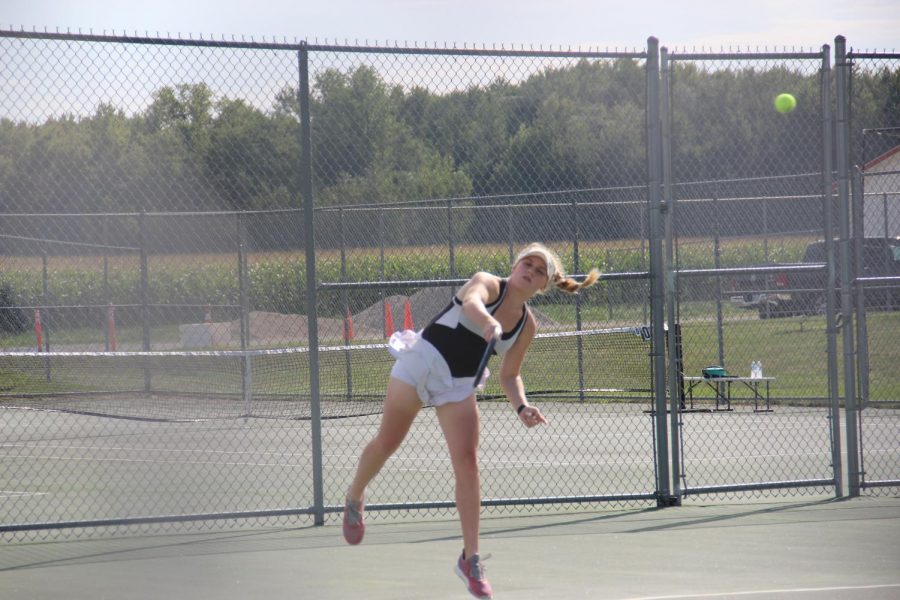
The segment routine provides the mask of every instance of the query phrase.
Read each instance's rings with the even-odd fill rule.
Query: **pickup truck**
[[[733,306],[745,309],[758,311],[760,318],[820,314],[825,312],[825,277],[819,272],[786,271],[735,276],[731,279],[730,286],[725,286]],[[889,276],[900,276],[900,239],[866,238],[863,242],[862,272],[857,276],[866,277]],[[900,286],[868,288],[865,293],[867,308],[878,310],[900,310]],[[826,258],[824,241],[815,241],[806,247],[803,263],[825,263]],[[839,292],[840,280],[840,264],[837,264],[835,285]],[[757,266],[778,267],[778,263]]]

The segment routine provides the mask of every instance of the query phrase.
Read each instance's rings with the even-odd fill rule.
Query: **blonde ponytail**
[[[574,278],[562,275],[558,272],[554,273],[553,281],[553,285],[562,291],[571,294],[578,293],[580,290],[591,286],[599,280],[600,272],[596,267],[587,274],[582,282],[578,282]]]

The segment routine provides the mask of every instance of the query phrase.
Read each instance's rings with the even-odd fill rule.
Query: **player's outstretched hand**
[[[538,408],[530,405],[522,409],[519,415],[520,420],[528,427],[530,428],[540,424],[546,424],[547,421]]]

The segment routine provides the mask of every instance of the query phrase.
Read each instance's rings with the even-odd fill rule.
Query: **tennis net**
[[[112,352],[0,352],[0,408],[55,411],[131,419],[163,421],[183,421],[248,418],[309,419],[312,415],[309,348],[232,351]],[[528,353],[523,371],[529,393],[566,401],[628,401],[649,400],[652,394],[649,327],[625,327],[539,334]],[[379,413],[393,360],[384,344],[319,347],[317,368],[321,417],[331,419]],[[480,399],[490,400],[504,397],[496,377],[490,379]]]

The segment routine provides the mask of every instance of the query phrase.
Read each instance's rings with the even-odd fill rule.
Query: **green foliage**
[[[407,89],[388,83],[384,74],[368,64],[322,70],[313,81],[311,103],[314,189],[318,205],[387,203],[492,194],[633,185],[645,181],[645,74],[642,62],[625,58],[613,60],[589,59],[547,66],[515,83],[502,79],[443,93],[423,86]],[[270,111],[237,97],[217,96],[204,82],[160,87],[143,113],[127,114],[113,105],[101,104],[90,117],[55,116],[40,124],[0,120],[0,196],[10,212],[97,212],[280,208],[301,206],[299,111],[296,88],[286,87],[274,94]],[[676,61],[672,67],[674,160],[680,179],[687,181],[818,171],[819,151],[797,151],[820,146],[819,75],[815,68],[803,73],[779,65],[704,69]],[[855,127],[897,126],[900,102],[900,73],[896,69],[860,70],[853,72],[853,111]],[[770,102],[774,94],[787,89],[798,98],[798,108],[788,116],[775,113]]]
[[[318,77],[316,87],[318,93],[312,107],[316,139],[320,141],[315,158],[319,205],[354,205],[434,198],[464,197],[471,194],[472,186],[469,177],[455,166],[450,158],[442,155],[416,136],[410,126],[401,120],[402,91],[389,89],[381,82],[376,72],[368,67],[360,67],[348,75],[330,69]],[[409,223],[396,229],[401,232],[413,232],[420,228],[416,223]]]
[[[509,249],[504,245],[466,245],[455,248],[454,257],[455,272],[450,272],[446,247],[394,248],[386,251],[383,264],[378,250],[356,251],[347,258],[345,279],[341,275],[340,261],[330,253],[321,254],[316,265],[319,282],[413,281],[466,278],[478,271],[506,274],[510,266]],[[190,255],[171,256],[153,263],[148,273],[149,303],[158,305],[219,306],[238,305],[241,299],[235,255],[204,255],[202,260]],[[64,265],[48,270],[48,283],[51,303],[64,306],[140,305],[140,271],[136,264],[111,264],[105,283],[102,271],[57,258]],[[247,270],[248,296],[251,310],[306,314],[306,270],[304,254],[256,253]],[[648,257],[638,241],[628,245],[612,247],[602,243],[581,243],[579,249],[581,272],[593,265],[606,272],[632,272],[646,270]],[[40,270],[8,269],[0,273],[0,287],[17,306],[39,306],[45,304]],[[730,240],[721,246],[722,267],[763,263],[764,247],[762,240]],[[767,241],[770,259],[782,262],[800,262],[809,238],[780,238]],[[682,268],[712,268],[715,264],[706,246],[684,244],[678,249]],[[382,290],[353,290],[347,299],[353,312],[363,310],[381,299]],[[71,326],[91,324],[96,317],[83,310],[56,310],[57,320]],[[606,305],[607,287],[601,284],[581,293],[585,304]],[[171,310],[155,319],[157,324],[197,317],[197,310]],[[134,309],[117,314],[123,327],[139,323],[140,311]],[[569,250],[556,247],[567,273],[574,272],[574,258]],[[708,292],[693,281],[683,292],[694,292],[700,297],[708,297]],[[323,306],[324,316],[343,315],[342,305]],[[558,303],[558,299],[538,298],[535,304]],[[411,294],[416,290],[400,290],[390,292]]]
[[[296,205],[299,198],[299,185],[298,170],[291,160],[299,154],[299,134],[296,122],[284,117],[270,117],[240,100],[224,100],[218,104],[218,113],[212,123],[209,149],[205,154],[205,170],[230,209],[241,210],[283,208]]]
[[[265,260],[250,266],[248,275],[249,295],[251,305],[254,310],[288,313],[306,313],[305,296],[305,264],[298,256],[298,260],[287,262],[278,262],[270,260]]]
[[[731,373],[747,376],[751,360],[762,360],[765,374],[777,378],[772,385],[772,398],[828,398],[827,369],[823,358],[826,324],[824,316],[814,316],[807,319],[733,320],[727,322],[724,329],[725,368]],[[869,313],[867,319],[870,333],[869,344],[873,375],[869,389],[869,397],[873,399],[897,398],[900,386],[893,367],[900,361],[900,346],[895,343],[892,336],[876,333],[895,331],[900,323],[900,312]],[[719,363],[717,351],[717,323],[708,319],[682,320],[684,370],[687,375],[699,376],[704,367]],[[710,390],[697,387],[696,391],[708,398],[711,394]],[[844,365],[838,361],[839,372]]]
[[[5,332],[15,334],[25,331],[28,325],[28,320],[24,310],[17,305],[14,298],[11,285],[6,281],[0,284],[0,332]]]

